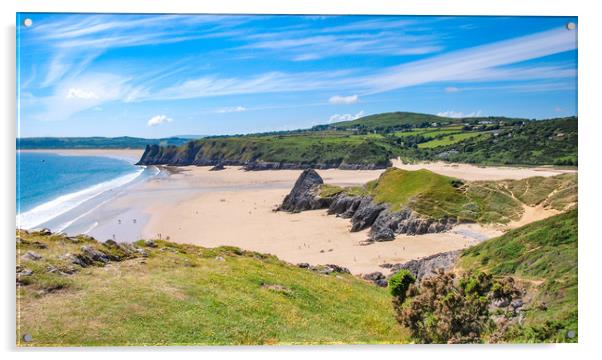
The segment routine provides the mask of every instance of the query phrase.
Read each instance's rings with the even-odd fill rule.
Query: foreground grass
[[[577,264],[577,209],[566,213],[527,225],[509,232],[501,237],[489,240],[463,252],[458,267],[463,270],[478,270],[487,272],[497,276],[511,276],[520,281],[528,289],[531,300],[523,325],[511,330],[509,340],[519,342],[576,342],[578,338],[577,333],[577,283],[578,279]],[[569,331],[574,331],[574,337],[567,336]]]
[[[156,241],[157,248],[138,243],[140,251],[121,251],[118,247],[101,244],[90,238],[69,238],[59,235],[45,236],[21,233],[18,245],[18,257],[30,251],[43,257],[38,260],[17,259],[20,268],[32,270],[34,274],[18,277],[24,284],[18,287],[18,341],[20,346],[151,345],[314,344],[349,343],[399,343],[408,337],[395,321],[388,292],[347,274],[324,275],[288,264],[272,256],[226,247],[211,249]],[[83,245],[121,257],[120,261],[98,262],[83,268],[66,260],[65,253],[78,254]],[[31,334],[33,341],[25,343],[20,340],[24,334]]]

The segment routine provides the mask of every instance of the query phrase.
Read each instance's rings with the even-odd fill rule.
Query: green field
[[[156,240],[156,247],[145,246],[144,242],[137,243],[148,258],[132,249],[125,251],[115,246],[102,244],[86,237],[68,238],[62,235],[45,236],[21,233],[17,248],[18,257],[30,250],[43,258],[36,260],[17,259],[20,269],[32,270],[33,274],[18,276],[23,285],[17,287],[18,303],[18,338],[20,346],[159,345],[311,344],[372,343],[396,343],[408,341],[407,335],[395,321],[390,296],[387,291],[348,274],[343,273],[326,275],[291,265],[272,256],[226,247],[208,249],[190,245],[180,245]],[[107,262],[95,261],[87,267],[72,264],[64,254],[82,255],[82,245],[121,258]],[[24,343],[20,340],[24,334],[31,334],[33,341]]]
[[[433,140],[418,144],[418,148],[433,148],[455,144],[468,139],[479,136],[487,136],[485,132],[468,132],[460,133],[454,132],[442,137],[438,137]]]

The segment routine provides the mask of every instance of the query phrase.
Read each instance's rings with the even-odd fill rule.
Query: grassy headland
[[[387,291],[344,273],[323,274],[286,263],[273,256],[227,247],[211,249],[162,241],[140,242],[134,245],[119,245],[110,242],[102,243],[85,236],[71,237],[55,234],[17,232],[18,324],[18,341],[21,346],[146,345],[318,344],[325,343],[395,343],[408,341],[404,331],[395,321]],[[24,343],[21,339],[24,334],[31,334],[33,341]],[[73,263],[79,259],[85,266]]]
[[[437,174],[425,169],[413,171],[391,168],[385,171],[379,178],[360,187],[343,188],[326,184],[321,187],[320,196],[331,197],[342,192],[352,195],[370,195],[376,203],[386,203],[392,211],[409,208],[422,215],[437,219],[453,217],[459,220],[482,223],[506,223],[521,218],[524,205],[533,206],[540,205],[558,210],[566,210],[577,202],[577,174],[564,174],[548,178],[536,177],[519,180],[465,182],[457,179]]]

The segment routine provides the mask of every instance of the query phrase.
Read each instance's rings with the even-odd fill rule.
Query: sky
[[[17,80],[18,136],[132,136],[152,138],[186,135],[220,135],[298,129],[385,112],[406,111],[453,117],[502,116],[539,119],[577,115],[577,29],[570,30],[566,24],[578,22],[576,17],[306,16],[264,15],[170,15],[19,13],[17,17]],[[24,26],[25,19],[31,19],[31,26]]]

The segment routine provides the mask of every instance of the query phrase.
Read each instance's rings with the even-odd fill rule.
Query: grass
[[[385,171],[377,180],[367,184],[363,187],[357,187],[344,189],[350,195],[371,195],[376,203],[386,203],[392,211],[398,211],[404,208],[409,208],[422,215],[437,219],[452,217],[465,221],[489,223],[494,222],[505,223],[519,218],[521,214],[521,204],[506,194],[485,187],[481,184],[465,183],[457,179],[437,174],[425,169],[414,171],[391,168]]]
[[[441,175],[425,169],[414,171],[393,168],[389,168],[376,180],[361,186],[343,188],[326,184],[321,187],[320,196],[331,197],[343,192],[351,196],[371,195],[376,203],[386,203],[392,211],[398,211],[405,208],[409,208],[422,215],[437,219],[452,217],[462,221],[505,224],[512,221],[519,220],[523,213],[523,205],[533,206],[541,203],[546,207],[560,210],[567,209],[575,205],[577,200],[576,174],[564,174],[547,178],[531,178],[523,180],[465,182],[454,178]],[[513,191],[522,191],[519,196],[513,196]],[[538,183],[531,186],[524,186],[531,181]]]
[[[562,174],[562,175],[551,177],[532,177],[517,181],[508,182],[507,189],[513,193],[516,198],[530,206],[535,206],[541,204],[559,210],[563,210],[577,201],[577,174]]]
[[[21,233],[17,247],[19,255],[31,250],[43,257],[36,261],[17,259],[20,267],[34,271],[31,276],[19,276],[26,284],[18,287],[18,340],[24,334],[31,334],[34,341],[17,345],[24,346],[151,345],[306,344],[369,343],[397,343],[407,341],[407,333],[396,323],[387,291],[347,274],[325,275],[291,265],[271,256],[229,247],[210,249],[156,240],[157,247],[149,247],[140,242],[136,246],[147,253],[147,258],[135,251],[125,252],[84,237],[74,240],[61,235],[43,236],[37,233]],[[79,254],[81,246],[89,246],[103,252],[121,255],[120,261],[98,262],[83,268],[63,258],[65,253]],[[72,274],[49,272],[50,265]]]
[[[567,341],[577,341],[578,337],[570,338],[566,336],[569,330],[577,333],[577,233],[577,209],[513,230],[500,237],[486,241],[463,252],[459,264],[460,270],[482,270],[498,276],[512,276],[528,288],[528,296],[532,299],[523,324],[512,331],[513,340],[518,342]],[[540,306],[545,303],[546,310]]]
[[[440,137],[430,141],[418,144],[418,148],[435,148],[441,146],[445,146],[453,144],[472,138],[479,136],[483,136],[484,132],[469,132],[459,133],[455,132],[457,133],[452,133],[446,136]]]

